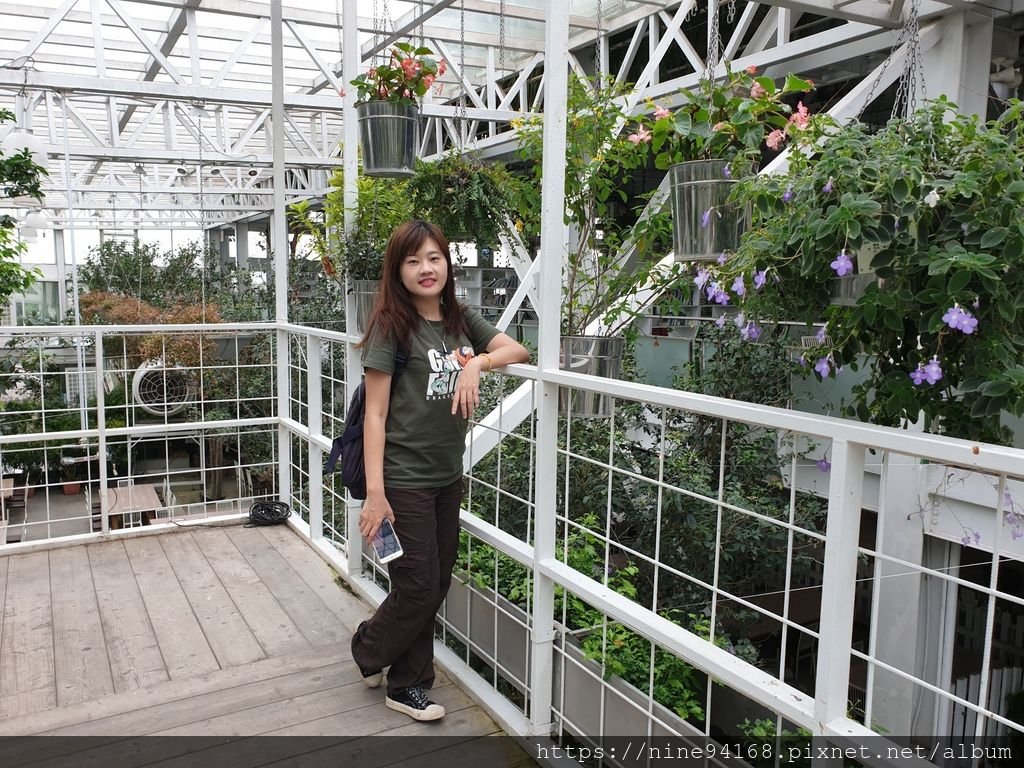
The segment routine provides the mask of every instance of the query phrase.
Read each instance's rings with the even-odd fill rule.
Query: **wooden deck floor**
[[[237,526],[199,528],[0,557],[0,736],[37,734],[107,736],[254,736],[258,735],[351,736],[420,734],[473,738],[501,733],[493,721],[441,673],[431,696],[449,710],[446,718],[434,724],[417,723],[383,706],[383,689],[367,690],[350,656],[349,639],[355,626],[369,615],[369,609],[336,581],[336,574],[288,527],[248,528]],[[521,764],[526,755],[513,751],[490,767]]]

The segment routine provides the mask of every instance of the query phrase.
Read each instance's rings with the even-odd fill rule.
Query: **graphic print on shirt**
[[[427,355],[432,372],[428,375],[426,395],[426,400],[452,399],[459,375],[466,363],[476,355],[471,346],[462,346],[446,354],[436,349],[429,349]]]

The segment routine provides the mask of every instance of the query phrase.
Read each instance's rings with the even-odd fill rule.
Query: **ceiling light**
[[[14,128],[7,135],[0,144],[0,149],[6,157],[24,151],[28,151],[37,165],[45,169],[49,168],[48,146],[41,138],[36,136],[30,131]]]
[[[176,174],[179,176],[185,176],[191,173],[191,169],[183,165],[179,165],[174,168]]]
[[[261,170],[251,166],[246,171],[247,176],[254,177],[258,176],[261,172]]]
[[[23,227],[34,229],[42,229],[47,227],[49,222],[46,216],[41,211],[35,210],[29,213],[23,220]]]

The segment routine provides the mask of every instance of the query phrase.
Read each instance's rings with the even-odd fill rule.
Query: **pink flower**
[[[447,68],[446,61],[442,59],[438,65],[438,70],[437,74],[439,77],[445,74]]]
[[[790,117],[790,123],[801,129],[805,129],[809,121],[809,110],[805,107],[802,102],[798,102],[798,103],[796,112]]]
[[[785,141],[786,135],[784,131],[780,129],[776,129],[769,133],[766,139],[766,144],[771,150],[775,151],[779,150],[782,145]]]
[[[755,82],[751,88],[750,97],[754,99],[759,99],[764,97],[767,93],[765,88],[759,83]]]
[[[654,111],[654,116],[656,119],[660,119],[668,117],[671,115],[671,111],[667,107],[660,106]]]
[[[757,67],[754,65],[749,65],[745,70],[747,74],[752,76],[757,74]]]
[[[644,127],[642,125],[636,132],[629,135],[628,138],[634,145],[638,145],[641,143],[646,143],[650,141],[653,135]]]
[[[434,75],[428,75],[423,76],[423,82],[426,88],[430,88],[434,81],[435,77]]]
[[[415,76],[421,67],[421,64],[417,61],[408,57],[401,62],[401,66],[406,77],[411,79]]]
[[[338,91],[339,95],[343,98],[345,98],[346,94],[346,90],[344,88],[340,88]]]
[[[369,68],[368,73],[367,73],[369,77],[376,77],[377,75],[377,71],[376,67],[373,67]]]
[[[727,127],[727,123],[723,122],[717,122],[712,128],[713,132],[718,132]]]

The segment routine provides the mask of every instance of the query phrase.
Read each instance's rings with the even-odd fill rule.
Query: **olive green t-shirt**
[[[405,488],[440,488],[458,480],[463,475],[463,455],[468,422],[461,414],[451,415],[452,396],[463,365],[476,354],[484,352],[488,344],[500,332],[473,309],[464,309],[469,336],[445,334],[443,323],[422,320],[413,335],[406,368],[394,383],[388,411],[384,457],[384,487]],[[363,350],[363,366],[390,374],[394,374],[395,339],[369,339]]]

